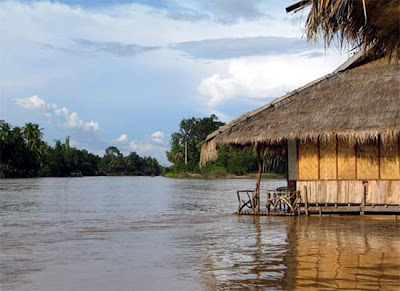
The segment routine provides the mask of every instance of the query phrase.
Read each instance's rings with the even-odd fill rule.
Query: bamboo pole
[[[308,193],[307,188],[308,187],[304,186],[304,191],[305,207],[305,213],[307,217],[309,215],[308,208]]]
[[[366,182],[363,182],[363,188],[364,188],[361,204],[360,211],[360,215],[364,215],[364,211],[365,207],[366,199],[368,192],[368,182],[364,181]]]
[[[258,168],[258,173],[256,185],[255,194],[255,204],[254,211],[256,212],[260,212],[260,188],[262,169],[262,163],[260,149],[257,145],[256,148],[256,152]]]

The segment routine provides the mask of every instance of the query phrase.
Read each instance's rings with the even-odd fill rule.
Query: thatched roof
[[[400,56],[400,0],[302,0],[288,7],[287,11],[298,11],[306,7],[311,6],[306,25],[308,39],[315,39],[322,36],[327,46],[336,38],[343,44],[348,44],[362,49],[357,55],[342,65],[334,72],[292,92],[256,110],[246,113],[208,136],[202,148],[201,163],[217,158],[217,148],[222,145],[229,145],[234,147],[263,146],[278,144],[290,139],[309,140],[338,138],[347,140],[352,143],[374,139],[379,136],[385,141],[396,141],[400,135],[400,68],[397,62]],[[395,61],[390,64],[385,60],[393,57]]]
[[[257,145],[262,145],[266,146],[297,139],[302,141],[322,139],[323,140],[337,138],[346,140],[352,143],[374,139],[379,136],[385,141],[395,141],[400,135],[400,66],[397,62],[389,64],[387,59],[381,59],[363,64],[366,60],[357,56],[334,72],[286,95],[258,109],[243,115],[217,130],[208,136],[202,148],[201,160],[202,164],[217,157],[217,147],[224,145],[236,147],[245,147]]]
[[[390,56],[394,55],[400,57],[400,44],[399,40],[400,28],[400,0],[302,0],[286,8],[287,12],[294,11],[298,11],[306,7],[310,6],[310,12],[307,19],[306,25],[307,35],[309,39],[316,39],[322,36],[327,46],[337,36],[341,44],[349,44],[354,47],[361,46],[364,48],[374,47],[376,53],[383,55]]]

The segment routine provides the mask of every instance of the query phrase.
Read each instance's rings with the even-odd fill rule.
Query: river
[[[0,290],[238,290],[311,290],[324,289],[395,290],[400,288],[400,222],[393,217],[347,216],[315,217],[255,217],[233,215],[237,208],[236,190],[254,188],[255,180],[210,180],[168,179],[160,177],[86,177],[80,178],[0,179],[1,254],[0,269]],[[285,184],[283,180],[263,181],[262,189],[272,189]]]

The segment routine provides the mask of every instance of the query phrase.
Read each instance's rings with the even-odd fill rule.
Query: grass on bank
[[[228,173],[224,167],[216,167],[208,171],[201,173],[182,172],[176,173],[178,172],[166,172],[162,175],[167,178],[186,179],[184,178],[195,179],[253,179],[257,178],[258,173],[250,173],[239,175],[232,174]],[[262,179],[286,179],[285,174],[281,173],[262,173]]]

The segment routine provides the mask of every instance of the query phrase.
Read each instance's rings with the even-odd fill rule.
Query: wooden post
[[[255,194],[255,203],[254,212],[260,212],[260,187],[262,171],[262,163],[260,150],[259,146],[256,146],[256,152],[258,168],[258,173],[256,185]]]
[[[298,213],[298,216],[302,215],[301,214],[300,204],[301,202],[301,197],[300,192],[297,192],[296,190],[296,201],[295,201]]]
[[[241,210],[241,206],[240,195],[239,191],[237,191],[238,205],[238,214],[239,214]]]
[[[308,217],[309,214],[308,209],[308,193],[307,188],[308,187],[304,186],[304,191],[305,207],[305,213]]]
[[[362,199],[361,204],[360,211],[360,215],[364,215],[364,210],[366,201],[366,197],[368,192],[368,183],[369,182],[365,181],[363,183],[364,190]]]

